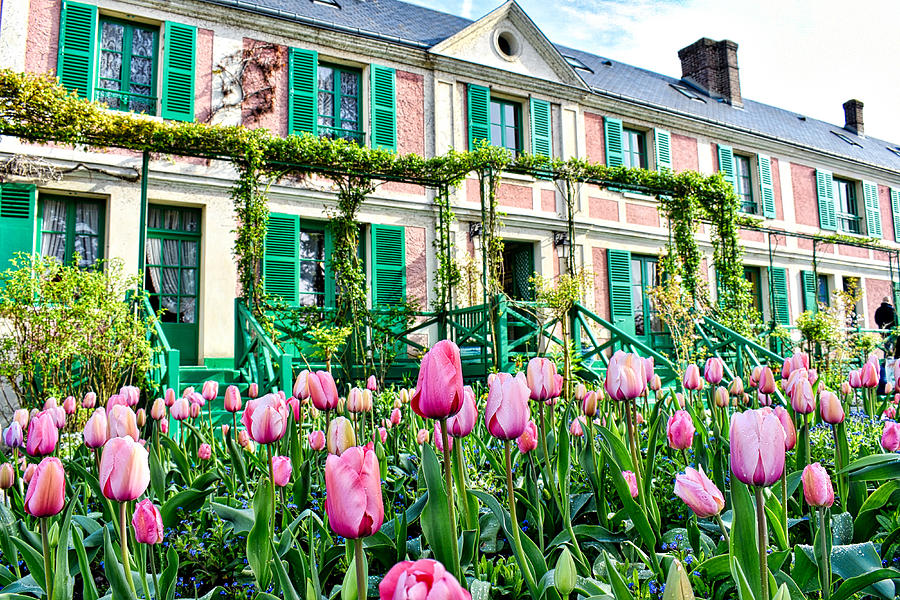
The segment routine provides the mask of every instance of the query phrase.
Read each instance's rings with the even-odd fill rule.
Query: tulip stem
[[[826,506],[820,506],[818,510],[819,516],[819,535],[821,547],[821,560],[823,564],[819,565],[823,600],[829,600],[831,592],[831,568],[827,537],[829,533],[826,527]]]
[[[136,595],[136,591],[130,566],[130,559],[128,547],[127,508],[129,503],[125,502],[120,502],[120,542],[122,554],[124,572],[130,588],[133,594]]]
[[[730,538],[726,527],[724,523],[721,518],[721,514],[716,514],[715,517],[720,528],[722,532],[726,545],[730,547]]]
[[[360,600],[365,600],[366,596],[367,578],[366,570],[364,566],[365,559],[363,547],[363,538],[358,538],[354,540],[355,559],[355,569],[357,588],[357,598]]]
[[[43,549],[43,559],[45,571],[45,585],[48,599],[53,599],[53,594],[52,586],[53,578],[51,568],[51,563],[50,559],[51,551],[49,540],[47,523],[48,519],[45,517],[40,519],[40,526]]]
[[[158,579],[155,562],[155,553],[156,555],[155,545],[149,545],[148,550],[149,557],[152,576],[154,584],[154,595],[157,600],[160,598],[160,593]]]
[[[269,480],[270,487],[272,516],[271,536],[274,540],[276,514],[275,513],[276,510],[274,468],[274,461],[272,445],[267,443],[268,464],[270,477]]]
[[[531,572],[531,568],[525,557],[521,540],[521,535],[516,512],[516,504],[513,483],[511,453],[511,440],[504,440],[507,478],[507,490],[513,540],[515,546],[516,556],[519,563],[520,569],[524,576],[530,590],[535,589],[535,585],[534,578]]]
[[[765,510],[765,500],[763,496],[763,488],[760,486],[754,486],[757,516],[757,529],[760,577],[760,600],[769,600],[769,589],[767,561],[767,526]]]
[[[788,512],[788,506],[787,485],[786,480],[787,468],[783,472],[781,480],[781,492],[783,508],[783,518],[786,541],[789,537]]]
[[[451,454],[446,418],[440,420],[441,428],[440,426],[444,452],[444,469],[445,485],[448,501],[448,512],[451,531],[451,538],[450,540],[453,559],[454,576],[459,580],[464,580],[460,571],[457,532],[457,524],[455,512],[452,473]]]

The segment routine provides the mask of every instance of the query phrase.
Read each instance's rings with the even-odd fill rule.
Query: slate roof
[[[900,154],[900,145],[870,137],[860,137],[836,125],[810,118],[801,119],[802,114],[745,99],[742,110],[723,103],[687,86],[683,81],[582,51],[557,45],[557,49],[564,55],[577,58],[594,72],[576,71],[595,92],[624,98],[806,147],[815,149],[900,172],[900,156],[887,148],[896,148]],[[353,30],[367,36],[378,37],[425,48],[432,46],[470,25],[471,20],[399,0],[335,0],[341,8],[310,0],[206,0],[215,3],[251,10],[278,11],[281,18],[293,19],[313,25]],[[692,99],[679,92],[673,85],[685,86],[703,100]],[[853,143],[849,143],[834,133],[842,134]]]

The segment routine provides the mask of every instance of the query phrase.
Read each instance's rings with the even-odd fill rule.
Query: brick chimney
[[[852,99],[844,103],[843,107],[845,115],[845,124],[844,128],[860,136],[864,136],[863,110],[864,104],[860,100]]]
[[[715,41],[708,38],[702,38],[696,42],[682,49],[678,53],[682,66],[682,78],[707,91],[710,96],[723,99],[734,107],[742,107],[737,54],[738,45],[730,40]]]

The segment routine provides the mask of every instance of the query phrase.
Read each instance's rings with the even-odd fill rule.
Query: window
[[[754,199],[753,194],[751,178],[751,165],[749,157],[734,154],[735,185],[735,189],[738,195],[741,199],[741,211],[748,214],[758,214],[758,207]]]
[[[825,274],[817,274],[817,280],[816,284],[817,288],[816,293],[817,297],[817,301],[819,304],[830,305],[830,296],[828,280],[828,276]]]
[[[98,200],[42,195],[39,209],[40,229],[40,251],[43,256],[55,258],[64,264],[74,264],[75,253],[79,256],[78,267],[93,267],[103,256],[104,203]]]
[[[156,310],[164,309],[160,320],[164,323],[197,323],[198,274],[200,263],[200,209],[150,205],[148,217],[148,236],[146,248],[146,258],[145,287],[148,292],[151,305]]]
[[[761,268],[754,266],[744,266],[744,277],[750,284],[750,290],[752,301],[752,306],[761,316],[762,312],[762,301],[761,278]]]
[[[653,306],[647,290],[658,286],[658,260],[654,257],[632,256],[631,267],[632,300],[633,304],[635,327],[635,335],[640,336],[647,336],[652,333],[659,333],[663,331],[662,322]]]
[[[505,148],[515,155],[522,149],[521,138],[522,125],[521,112],[521,105],[514,102],[490,98],[490,133],[492,145]]]
[[[562,56],[567,62],[570,66],[577,70],[582,70],[588,72],[593,73],[593,70],[587,66],[584,62],[577,58],[572,56],[564,55]]]
[[[325,307],[326,303],[331,304],[326,297],[326,256],[330,255],[330,249],[326,250],[326,232],[323,226],[317,226],[301,221],[300,230],[299,253],[299,305],[304,306],[310,306]]]
[[[339,66],[320,64],[318,68],[318,131],[321,136],[332,138],[343,138],[362,144],[364,140],[360,117],[361,95],[361,75],[359,70]]]
[[[850,233],[860,233],[860,223],[858,203],[856,194],[855,183],[851,181],[833,177],[833,191],[838,224],[839,230]]]
[[[646,137],[644,132],[624,128],[622,134],[624,166],[628,168],[647,168],[648,164],[646,146]]]
[[[157,58],[159,30],[145,25],[105,18],[100,18],[99,76],[97,99],[105,103],[112,109],[152,114],[156,114],[157,107],[156,88]]]

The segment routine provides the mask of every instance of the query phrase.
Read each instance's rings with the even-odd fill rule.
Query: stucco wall
[[[883,240],[888,241],[895,241],[893,221],[894,216],[892,210],[890,195],[890,188],[883,185],[878,185],[878,193],[882,228]]]
[[[276,64],[270,77],[271,85],[267,85],[265,77],[259,69],[250,67],[244,70],[242,110],[241,120],[244,125],[251,128],[267,128],[275,135],[286,136],[288,131],[289,74],[287,67],[288,48],[283,45],[269,44],[249,38],[244,38],[243,52],[261,56],[266,55],[266,59],[271,58]],[[271,87],[269,92],[264,91]]]
[[[696,138],[689,137],[682,135],[673,133],[671,135],[673,170],[678,171],[690,170],[699,171],[698,143]]]
[[[406,260],[407,296],[410,301],[414,300],[418,303],[421,310],[428,310],[427,295],[428,290],[427,277],[428,270],[427,255],[426,232],[424,228],[406,226],[405,230],[406,242]]]
[[[873,328],[877,328],[874,318],[874,313],[880,305],[884,296],[892,298],[891,286],[891,282],[887,280],[871,278],[866,278],[864,285],[864,297],[863,301],[867,307],[866,316],[867,321],[865,327]]]
[[[26,49],[25,65],[26,71],[38,73],[56,72],[58,50],[59,24],[61,0],[30,0],[30,12],[28,22],[28,37]]]
[[[554,190],[549,190],[543,189],[541,192],[541,199],[540,203],[542,211],[546,212],[555,213],[557,208],[556,193]]]
[[[607,252],[605,248],[596,246],[592,248],[594,294],[595,310],[596,314],[607,320],[610,318],[610,314],[608,282]]]
[[[791,175],[796,219],[798,224],[818,226],[818,210],[815,177],[815,169],[802,165],[791,163]]]
[[[603,126],[603,117],[589,112],[584,112],[584,123],[587,158],[590,161],[605,164],[605,152]]]

